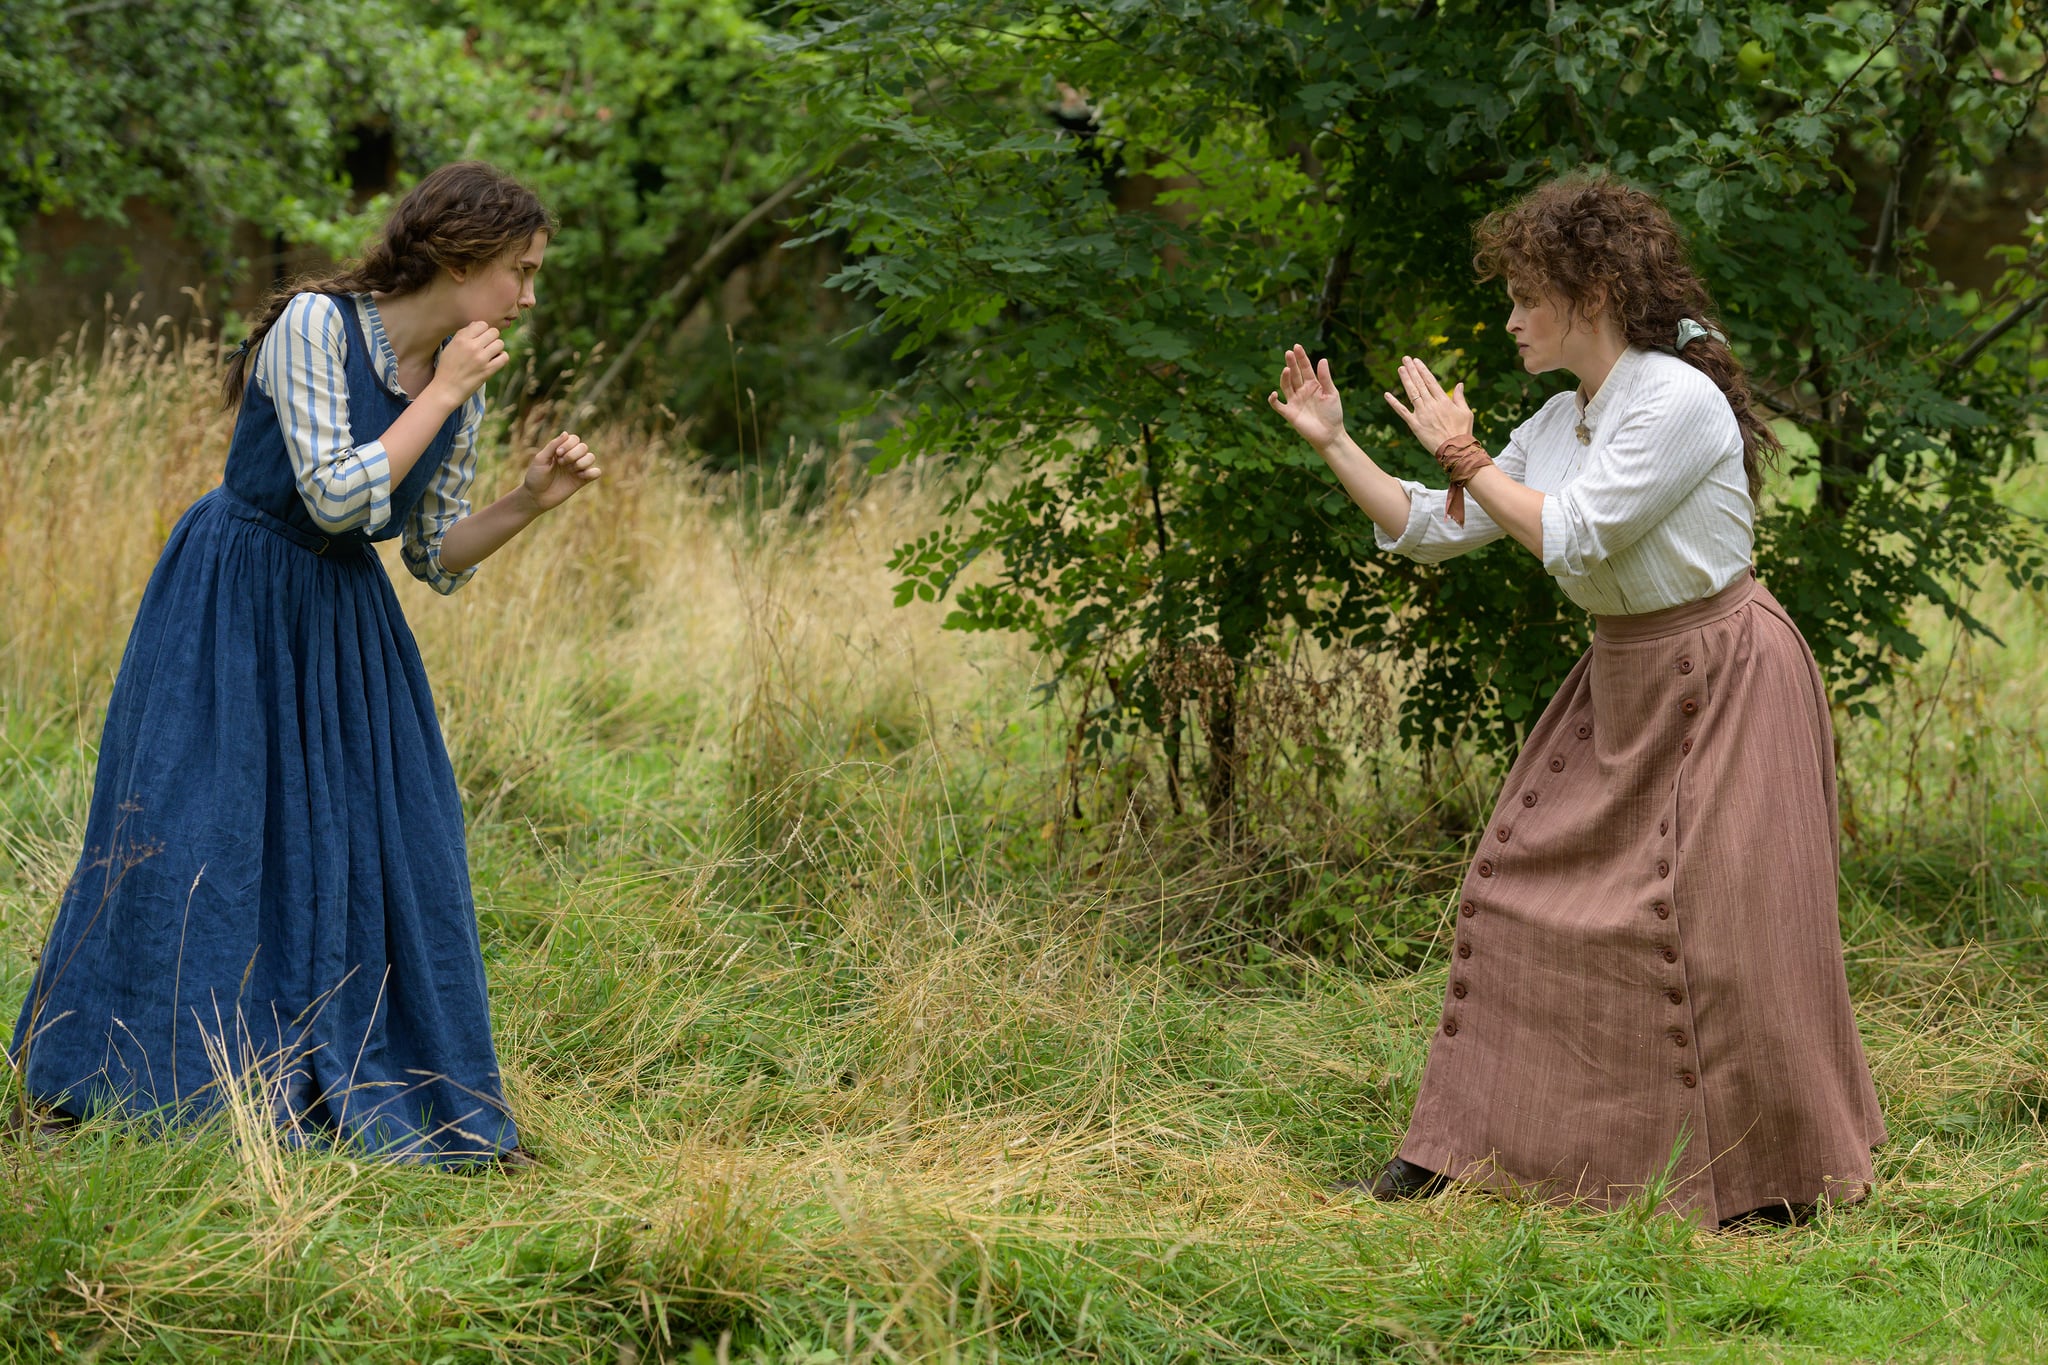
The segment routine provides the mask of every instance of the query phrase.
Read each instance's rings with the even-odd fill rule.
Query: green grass
[[[246,1104],[212,1127],[158,1139],[101,1121],[54,1148],[0,1142],[0,1361],[1225,1361],[2032,1361],[2048,1355],[2048,998],[2043,997],[2042,602],[1992,584],[1980,591],[2008,646],[1936,644],[1875,720],[1844,728],[1850,978],[1891,1133],[1874,1198],[1801,1230],[1719,1235],[1636,1209],[1606,1216],[1467,1195],[1390,1207],[1331,1191],[1374,1170],[1401,1133],[1444,984],[1440,920],[1487,769],[1432,792],[1402,754],[1375,750],[1314,808],[1261,815],[1255,851],[1224,854],[1166,811],[1156,778],[1112,771],[1062,791],[1062,718],[1030,704],[1034,665],[1004,641],[941,634],[931,608],[890,609],[882,549],[931,517],[931,498],[895,482],[744,521],[666,458],[663,432],[615,431],[604,445],[615,479],[443,601],[405,584],[472,817],[472,860],[508,1089],[541,1170],[464,1177],[276,1147]],[[204,404],[204,365],[135,359],[132,386],[56,374],[51,402],[0,412],[0,438],[31,472],[0,512],[0,1000],[17,1001],[77,844],[107,681],[166,516],[206,485],[224,434]]]

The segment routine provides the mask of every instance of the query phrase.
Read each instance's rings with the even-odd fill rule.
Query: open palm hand
[[[1311,445],[1321,450],[1334,442],[1345,430],[1341,399],[1331,376],[1328,359],[1312,363],[1305,349],[1297,344],[1285,353],[1279,391],[1269,394],[1268,403]]]
[[[1426,363],[1414,357],[1403,357],[1398,376],[1409,402],[1405,405],[1390,392],[1383,395],[1389,406],[1405,421],[1421,444],[1434,455],[1446,442],[1456,437],[1471,435],[1474,429],[1474,414],[1465,397],[1462,382],[1447,394]]]

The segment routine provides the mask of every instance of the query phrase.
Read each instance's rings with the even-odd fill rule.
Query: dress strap
[[[361,325],[359,309],[355,297],[348,293],[329,294],[341,316],[350,359],[360,361],[372,377],[377,373],[377,360],[368,343],[368,339]]]

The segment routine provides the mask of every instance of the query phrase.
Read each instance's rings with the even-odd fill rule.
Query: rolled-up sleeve
[[[1673,386],[1633,410],[1603,443],[1585,470],[1564,488],[1546,496],[1542,508],[1543,564],[1555,576],[1579,576],[1631,545],[1666,518],[1735,449],[1739,454],[1741,437],[1728,403],[1709,384]]]
[[[450,452],[433,475],[428,487],[402,528],[401,557],[409,572],[441,594],[450,594],[474,577],[476,565],[452,574],[442,566],[440,551],[445,532],[472,511],[467,495],[475,475],[484,401],[481,390],[466,401]]]
[[[1423,563],[1436,563],[1464,554],[1501,538],[1504,532],[1468,492],[1464,504],[1465,520],[1462,525],[1450,519],[1446,511],[1447,489],[1432,489],[1419,482],[1404,479],[1399,481],[1409,496],[1409,518],[1400,536],[1390,537],[1375,523],[1375,541],[1381,550],[1399,554]],[[1525,479],[1526,454],[1513,436],[1493,462],[1517,481]]]
[[[391,471],[387,452],[379,439],[356,445],[350,425],[344,324],[336,300],[322,294],[302,293],[292,298],[259,347],[254,383],[275,406],[297,489],[315,524],[331,534],[356,529],[373,534],[390,520]]]

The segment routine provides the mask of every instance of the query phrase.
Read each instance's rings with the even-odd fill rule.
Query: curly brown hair
[[[302,278],[271,294],[244,344],[230,355],[223,385],[224,405],[232,410],[241,402],[252,357],[293,296],[305,292],[406,294],[428,286],[444,268],[470,268],[523,248],[537,233],[554,234],[558,221],[533,192],[494,166],[476,160],[446,164],[429,174],[401,199],[360,261],[329,274]]]
[[[1689,260],[1675,222],[1654,196],[1599,174],[1572,174],[1547,183],[1507,207],[1491,213],[1477,226],[1475,266],[1482,280],[1505,278],[1510,287],[1564,300],[1569,318],[1581,311],[1615,318],[1630,346],[1672,351],[1679,320],[1688,317],[1721,331],[1710,294]],[[1675,352],[1714,381],[1729,401],[1742,433],[1745,470],[1752,500],[1760,494],[1765,463],[1783,448],[1774,432],[1754,409],[1747,374],[1725,342],[1705,335]]]

